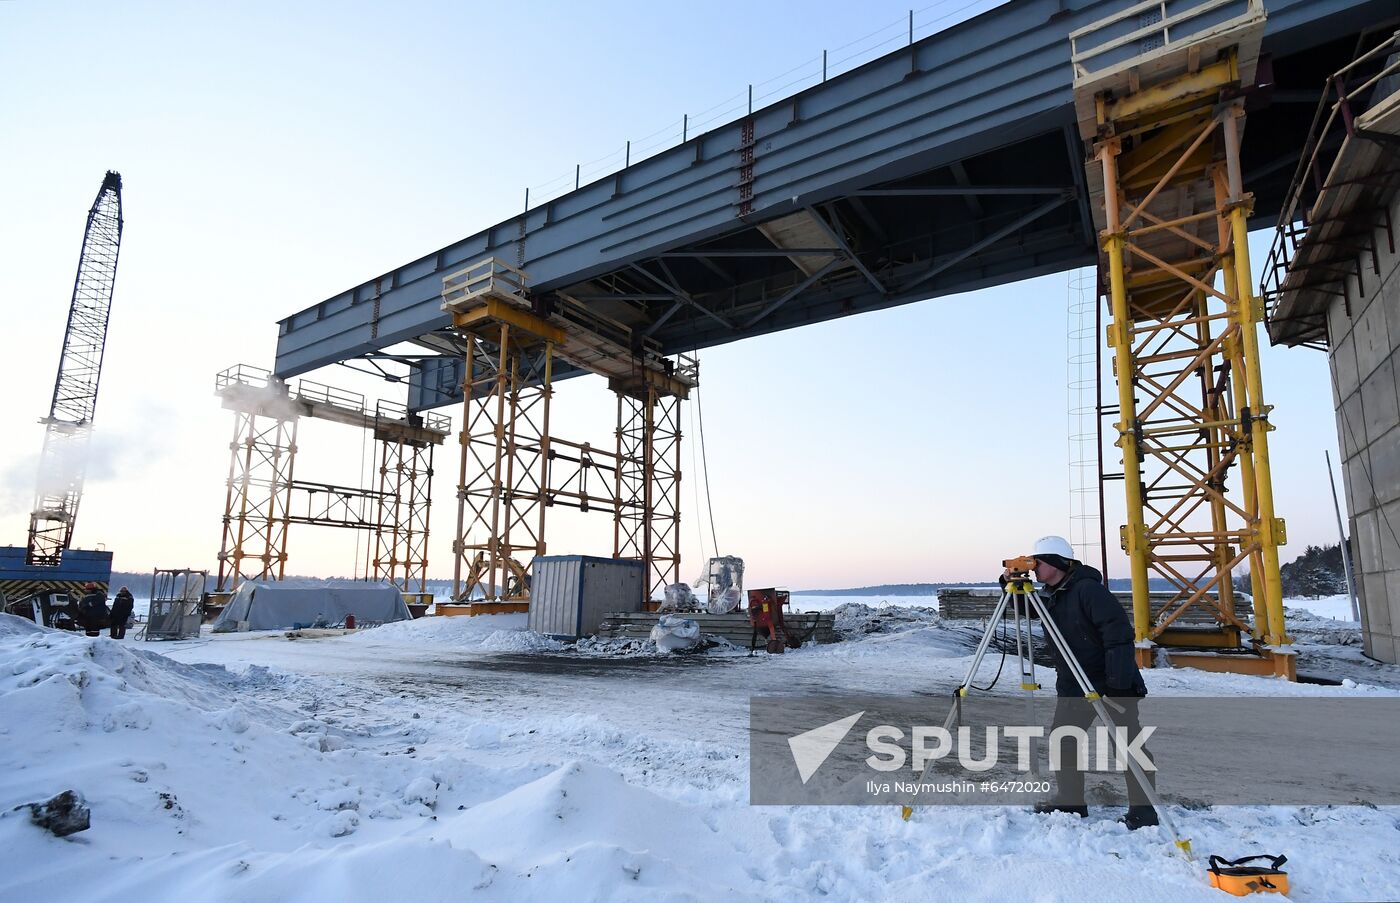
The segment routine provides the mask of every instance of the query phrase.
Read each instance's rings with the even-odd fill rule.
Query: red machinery
[[[764,589],[752,589],[748,591],[748,618],[753,631],[751,639],[750,654],[756,649],[759,636],[766,633],[766,652],[782,654],[786,648],[799,648],[801,640],[789,633],[784,622],[783,609],[790,601],[790,594],[787,590],[768,588]]]

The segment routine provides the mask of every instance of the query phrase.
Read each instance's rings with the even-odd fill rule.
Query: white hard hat
[[[1055,535],[1040,537],[1035,543],[1032,555],[1036,557],[1044,555],[1055,555],[1070,561],[1076,560],[1074,551],[1070,544],[1065,538]]]

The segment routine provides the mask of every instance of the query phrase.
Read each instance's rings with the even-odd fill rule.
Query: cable
[[[1001,648],[1001,657],[996,674],[990,684],[984,687],[978,687],[969,677],[969,686],[973,689],[982,692],[987,692],[994,688],[999,681],[1007,657],[1009,646],[1007,639],[1007,629],[1005,616],[1001,624],[1001,636],[999,644]]]
[[[697,537],[701,553],[701,561],[708,561],[709,556],[706,555],[703,537],[703,530],[698,513],[700,509],[699,492],[699,479],[692,481],[697,516],[695,519],[697,531]],[[698,473],[695,447],[695,443],[689,443],[692,470]],[[691,426],[693,430],[695,423],[694,413],[691,409],[687,408],[687,414]]]
[[[701,450],[701,456],[706,488],[706,499],[709,516],[713,548],[717,557],[719,553],[719,547],[717,542],[708,469],[706,449],[704,435],[703,412],[698,385],[695,392],[696,401],[696,408],[699,420],[699,434]]]

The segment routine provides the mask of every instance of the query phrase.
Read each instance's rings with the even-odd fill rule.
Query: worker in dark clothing
[[[77,621],[88,636],[99,636],[102,629],[108,626],[110,615],[107,604],[107,595],[96,582],[90,582],[84,585],[84,593],[78,604]]]
[[[1092,686],[1093,691],[1106,698],[1110,715],[1116,726],[1126,728],[1130,737],[1139,733],[1138,701],[1148,693],[1135,659],[1134,629],[1120,601],[1110,592],[1097,570],[1076,560],[1070,543],[1058,535],[1038,539],[1032,556],[1036,563],[1034,575],[1044,586],[1041,594],[1050,616]],[[1084,701],[1085,695],[1059,649],[1051,643],[1056,665],[1057,708],[1052,729],[1071,725],[1091,733],[1095,720],[1094,709]],[[1035,806],[1037,812],[1067,812],[1087,817],[1084,793],[1085,773],[1071,766],[1056,772],[1057,790],[1054,800]],[[1158,824],[1158,817],[1146,791],[1127,770],[1128,811],[1121,821],[1131,829]]]
[[[119,590],[112,604],[110,618],[110,638],[115,639],[124,639],[128,622],[131,616],[134,604],[134,599],[128,588],[123,585]]]

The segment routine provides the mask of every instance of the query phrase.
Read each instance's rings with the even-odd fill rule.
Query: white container
[[[642,561],[572,555],[536,557],[532,562],[528,626],[530,630],[555,638],[569,639],[592,635],[596,632],[605,614],[612,612],[642,612],[645,587],[645,565]]]

